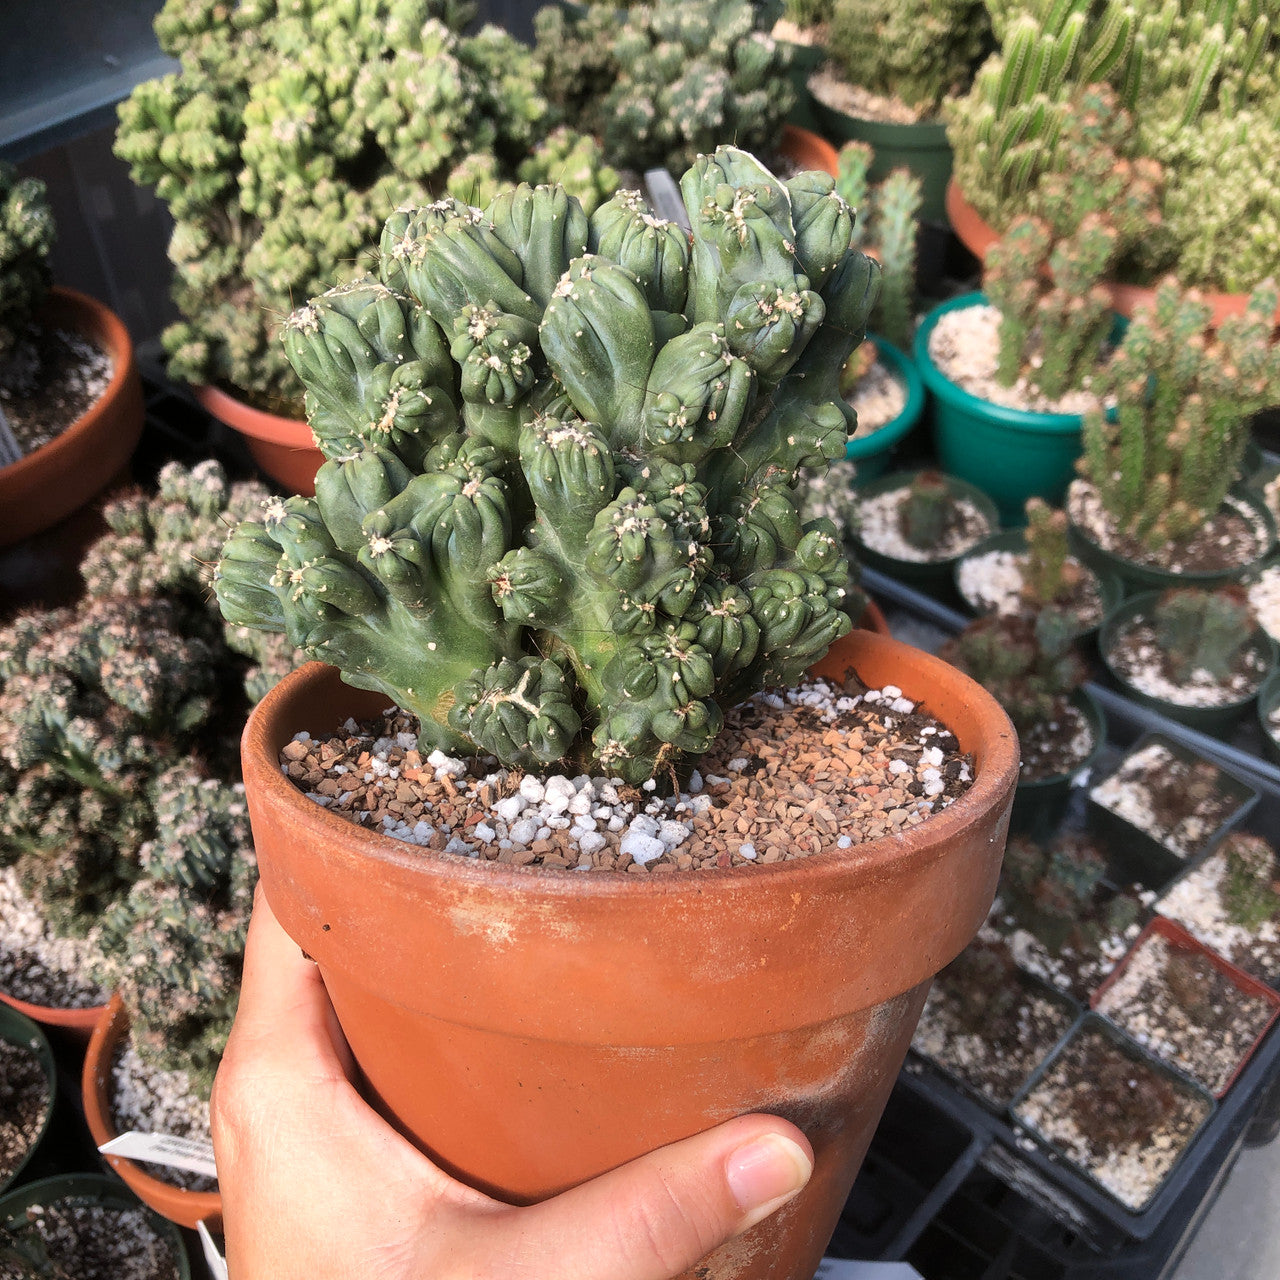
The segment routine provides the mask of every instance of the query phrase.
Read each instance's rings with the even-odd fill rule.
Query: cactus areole
[[[853,214],[826,174],[804,173],[783,183],[746,152],[727,147],[697,159],[680,183],[693,234],[655,217],[636,193],[621,192],[588,217],[561,187],[524,185],[502,192],[482,211],[452,199],[392,214],[382,235],[377,274],[316,297],[285,324],[286,353],[305,386],[309,425],[325,457],[313,498],[273,499],[264,524],[241,524],[227,543],[214,580],[223,613],[233,624],[284,631],[304,653],[338,667],[348,684],[381,692],[420,719],[420,745],[530,769],[565,764],[637,783],[682,768],[711,745],[727,708],[764,687],[794,683],[852,623],[844,610],[847,566],[829,521],[800,521],[795,490],[797,472],[841,458],[855,418],[838,393],[839,370],[860,340],[879,285],[876,264],[851,246]]]

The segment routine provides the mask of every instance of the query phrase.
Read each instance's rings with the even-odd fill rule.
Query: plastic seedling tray
[[[1158,915],[1151,919],[1126,956],[1094,993],[1090,1003],[1093,1010],[1106,1017],[1128,1035],[1135,1034],[1108,1006],[1108,995],[1139,953],[1155,937],[1162,938],[1173,950],[1202,956],[1241,993],[1260,1001],[1270,1009],[1270,1015],[1241,1055],[1235,1068],[1217,1088],[1202,1080],[1197,1082],[1211,1090],[1218,1099],[1223,1098],[1235,1082],[1246,1064],[1280,1016],[1280,993],[1244,972],[1197,939],[1175,922]],[[1144,1043],[1144,1051],[1167,1061],[1165,1054],[1155,1045]],[[1170,1064],[1189,1075],[1188,1069],[1175,1062]]]

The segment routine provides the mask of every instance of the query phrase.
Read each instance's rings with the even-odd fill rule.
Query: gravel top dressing
[[[857,426],[852,439],[862,439],[872,434],[900,415],[906,406],[907,396],[906,387],[878,358],[858,381],[852,394],[847,397],[847,401],[857,414]]]
[[[111,1112],[117,1134],[132,1131],[161,1134],[211,1142],[209,1103],[192,1092],[186,1071],[166,1071],[146,1063],[126,1039],[117,1046],[112,1068]],[[215,1179],[158,1163],[137,1161],[150,1175],[175,1186],[196,1191],[213,1190],[218,1185]]]
[[[393,707],[381,723],[361,727],[349,720],[340,735],[323,741],[301,733],[281,751],[282,771],[313,799],[351,822],[442,852],[520,865],[650,874],[778,862],[860,843],[921,823],[968,789],[973,780],[971,757],[961,754],[952,734],[892,686],[870,691],[853,682],[842,690],[821,679],[781,694],[762,693],[727,713],[725,728],[688,780],[687,789],[664,798],[652,781],[639,789],[605,778],[526,775],[492,763],[418,754],[412,719]]]
[[[1112,635],[1106,655],[1116,674],[1145,694],[1179,706],[1196,707],[1224,706],[1238,703],[1256,693],[1269,671],[1268,656],[1262,648],[1255,647],[1243,650],[1234,668],[1225,679],[1219,679],[1202,668],[1195,669],[1188,680],[1178,681],[1170,674],[1168,655],[1159,645],[1153,625],[1144,618],[1138,618]]]
[[[33,1004],[60,1009],[91,1008],[106,1003],[108,997],[83,974],[94,951],[86,940],[59,938],[51,932],[38,907],[22,890],[16,871],[11,867],[0,869],[0,988],[13,997]]]
[[[1206,841],[1238,806],[1239,800],[1216,787],[1221,774],[1210,762],[1201,760],[1190,762],[1177,757],[1159,742],[1152,742],[1128,757],[1117,771],[1089,791],[1091,799],[1155,838],[1173,853],[1184,859],[1199,851]]]
[[[919,563],[932,563],[951,559],[973,546],[994,531],[987,517],[972,501],[960,494],[955,495],[955,517],[947,522],[942,538],[932,546],[918,547],[909,542],[902,532],[902,509],[909,496],[909,488],[905,483],[901,489],[894,489],[857,499],[857,536],[868,548],[894,559]]]
[[[994,550],[962,558],[957,568],[957,585],[960,593],[976,612],[1012,616],[1026,606],[1022,595],[1028,554],[1009,550]],[[1100,624],[1103,616],[1103,603],[1097,578],[1073,556],[1068,556],[1065,563],[1081,571],[1081,577],[1064,607],[1074,614],[1082,631]]]
[[[44,1205],[34,1205],[27,1209],[27,1221],[17,1229],[0,1227],[0,1246],[11,1243],[40,1257],[42,1252],[53,1265],[52,1270],[36,1267],[35,1275],[52,1275],[61,1280],[177,1280],[180,1270],[168,1243],[152,1228],[147,1212],[141,1207],[128,1209],[87,1200],[61,1198]],[[28,1273],[0,1260],[0,1280],[16,1280]]]
[[[1065,704],[1056,718],[1036,723],[1020,737],[1021,759],[1019,779],[1023,782],[1040,781],[1072,773],[1084,763],[1097,745],[1092,727],[1086,716],[1075,705]]]
[[[939,316],[929,336],[928,355],[943,376],[973,396],[989,403],[1021,411],[1057,414],[1081,414],[1101,404],[1099,397],[1088,390],[1074,390],[1057,399],[1051,399],[1025,378],[1020,378],[1011,386],[1005,387],[996,377],[998,363],[1000,310],[989,303],[952,309]]]
[[[43,1067],[34,1052],[27,1047],[0,1040],[0,1184],[12,1175],[28,1154],[39,1137],[50,1099],[49,1083]]]
[[[1098,1008],[1148,1051],[1183,1071],[1215,1094],[1224,1089],[1270,1019],[1273,1009],[1261,996],[1243,990],[1201,953],[1176,948],[1159,934],[1151,934],[1129,958],[1120,974],[1099,1000]]]
[[[1273,639],[1280,640],[1280,565],[1270,565],[1259,573],[1256,579],[1247,587],[1249,603],[1260,625]]]
[[[1150,1200],[1209,1111],[1209,1102],[1150,1066],[1125,1053],[1101,1033],[1087,1028],[1067,1045],[1035,1087],[1014,1109],[1014,1117],[1039,1133],[1132,1210],[1140,1209]]]
[[[823,67],[813,73],[808,80],[808,88],[817,99],[830,108],[858,118],[885,123],[914,124],[926,118],[921,110],[910,106],[897,97],[877,94],[861,86],[852,84],[841,76]]]

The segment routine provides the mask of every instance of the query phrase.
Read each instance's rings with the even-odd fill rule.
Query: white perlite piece
[[[857,415],[857,426],[852,439],[859,440],[868,437],[898,417],[906,407],[907,397],[906,386],[877,358],[867,372],[858,381],[852,394],[845,398]]]
[[[1280,565],[1272,565],[1261,572],[1256,580],[1248,588],[1248,599],[1260,626],[1274,639],[1280,641]]]
[[[900,510],[907,492],[905,487],[861,498],[857,503],[858,523],[858,538],[869,548],[893,559],[919,563],[929,563],[949,559],[972,547],[993,531],[985,515],[966,497],[957,494],[956,501],[961,518],[938,545],[926,548],[915,547],[903,536],[900,526]]]

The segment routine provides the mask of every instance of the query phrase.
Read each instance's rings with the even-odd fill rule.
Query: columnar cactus
[[[1034,608],[1062,602],[1069,598],[1080,582],[1084,570],[1070,557],[1067,514],[1059,509],[1052,509],[1041,498],[1030,498],[1026,505],[1027,525],[1025,538],[1027,553],[1022,575],[1023,583],[1022,594],[1025,601]]]
[[[1195,588],[1175,588],[1164,593],[1153,610],[1151,624],[1170,675],[1177,683],[1188,683],[1199,670],[1218,680],[1225,680],[1234,670],[1256,631],[1256,623],[1245,589],[1233,585],[1211,590]]]
[[[55,230],[52,212],[47,201],[45,185],[36,178],[19,178],[12,166],[0,162],[0,359],[9,353],[26,331],[35,312],[47,293],[50,277],[47,259],[54,240]]]
[[[806,173],[782,183],[748,153],[727,147],[699,159],[681,181],[693,235],[654,217],[636,193],[622,192],[588,217],[561,188],[518,186],[481,211],[450,201],[392,215],[383,233],[379,277],[328,292],[293,314],[285,331],[288,354],[306,388],[312,430],[325,455],[314,498],[270,502],[264,525],[241,526],[227,544],[214,583],[229,622],[285,631],[307,653],[340,667],[349,683],[382,691],[419,718],[422,748],[492,754],[505,764],[536,768],[568,760],[639,783],[708,749],[725,708],[766,685],[791,682],[851,624],[842,609],[847,569],[831,522],[800,523],[794,489],[798,470],[841,457],[854,415],[838,396],[838,371],[861,336],[878,285],[875,265],[850,246],[852,215],[826,175]]]
[[[899,511],[899,526],[901,534],[910,545],[923,550],[939,546],[947,529],[956,522],[960,505],[941,473],[925,469],[913,477]]]
[[[1118,531],[1155,550],[1193,534],[1217,511],[1237,473],[1249,437],[1248,418],[1261,409],[1280,402],[1280,347],[1276,341],[1274,318],[1280,295],[1270,280],[1255,288],[1244,314],[1227,318],[1213,334],[1206,332],[1212,308],[1196,290],[1181,291],[1175,280],[1166,280],[1158,289],[1153,307],[1138,310],[1113,359],[1095,381],[1095,389],[1116,396],[1119,415],[1114,423],[1095,410],[1084,417],[1084,453],[1077,466],[1096,489]]]

